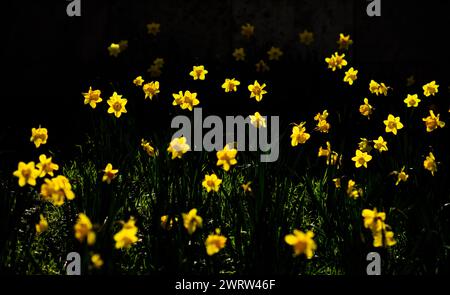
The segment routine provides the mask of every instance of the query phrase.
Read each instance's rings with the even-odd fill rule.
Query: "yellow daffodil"
[[[267,91],[263,89],[266,87],[266,84],[264,83],[261,85],[255,80],[254,84],[248,86],[248,90],[250,91],[250,98],[252,98],[254,97],[258,102],[262,100],[263,95],[267,93]]]
[[[434,176],[435,172],[437,172],[437,165],[435,157],[433,153],[431,151],[427,157],[426,155],[426,158],[423,163],[424,168],[429,171],[430,171],[433,176]]]
[[[196,230],[198,228],[202,227],[203,219],[199,216],[197,214],[197,209],[193,208],[195,209],[191,209],[188,213],[182,213],[182,215],[184,226],[188,232],[189,235],[192,235]]]
[[[313,33],[308,31],[309,30],[304,30],[303,32],[299,33],[299,35],[300,43],[303,44],[307,46],[311,45],[314,41],[314,35]]]
[[[347,71],[345,72],[345,76],[343,80],[343,81],[348,83],[349,85],[353,85],[354,82],[357,78],[358,70],[356,70],[352,67]]]
[[[387,151],[388,151],[387,143],[383,138],[382,136],[379,136],[378,139],[375,139],[373,140],[374,144],[374,148],[380,152]]]
[[[122,99],[122,95],[118,95],[115,91],[107,102],[109,106],[109,108],[107,112],[111,114],[112,113],[116,116],[114,117],[120,118],[121,114],[123,113],[127,113],[125,106],[127,103],[127,99],[123,98]]]
[[[306,127],[303,126],[307,123],[306,122],[302,122],[298,125],[296,125],[292,128],[291,141],[291,145],[294,147],[298,145],[299,144],[304,144],[310,137],[310,133],[309,135],[306,131]]]
[[[252,182],[250,181],[248,182],[241,185],[241,186],[244,192],[244,193],[248,193],[252,192],[251,185]]]
[[[426,97],[433,96],[437,93],[438,93],[438,89],[439,85],[436,84],[436,81],[432,81],[432,82],[426,84],[422,87],[424,91],[424,94]]]
[[[334,184],[336,189],[342,188],[341,187],[341,178],[335,178],[332,180]]]
[[[393,174],[397,176],[397,180],[395,185],[398,186],[398,185],[401,181],[406,182],[409,177],[409,176],[405,171],[405,166],[403,166],[400,172],[394,171]]]
[[[181,158],[183,154],[190,150],[190,146],[186,143],[187,141],[186,137],[177,137],[179,138],[174,138],[170,143],[168,148],[167,151],[172,154],[172,160],[176,158]]]
[[[362,212],[362,216],[364,219],[364,227],[371,230],[376,232],[381,230],[383,226],[384,222],[386,218],[386,214],[383,212],[378,212],[376,208],[372,210],[368,209],[364,209]]]
[[[98,254],[93,254],[91,257],[91,261],[93,265],[96,269],[100,269],[103,265],[104,263],[100,255]]]
[[[39,156],[39,161],[40,161],[36,166],[40,172],[39,178],[40,176],[41,178],[47,175],[47,174],[53,177],[54,175],[54,171],[58,170],[59,168],[60,167],[56,164],[52,162],[52,157],[47,158],[46,155],[43,154]]]
[[[142,88],[145,94],[145,95],[144,99],[149,98],[150,98],[150,100],[159,93],[160,93],[159,87],[160,85],[158,81],[152,81],[152,82],[144,84]]]
[[[369,90],[372,94],[376,94],[377,96],[382,95],[387,96],[387,92],[390,87],[387,86],[383,83],[379,83],[373,80],[371,80],[369,84]]]
[[[88,216],[83,213],[79,213],[77,221],[74,227],[75,233],[75,238],[81,243],[85,241],[83,240],[87,240],[88,245],[92,245],[95,243],[96,239],[96,235],[94,231],[93,230],[93,226]]]
[[[48,139],[48,131],[46,128],[42,128],[41,127],[37,128],[32,128],[31,133],[32,131],[31,139],[30,137],[30,142],[33,142],[35,145],[37,149],[38,147],[39,149],[40,145],[46,144]]]
[[[234,91],[236,92],[237,90],[237,86],[240,85],[240,82],[234,78],[230,79],[227,78],[223,84],[222,83],[222,88],[224,89],[226,93]]]
[[[270,60],[279,60],[283,53],[280,48],[272,46],[268,52],[267,52],[269,61]]]
[[[270,71],[270,68],[264,60],[261,60],[255,64],[256,70],[256,72],[261,73],[267,72]]]
[[[325,109],[322,113],[318,113],[314,116],[314,120],[316,121],[327,120],[327,119],[329,115],[328,111],[326,110]]]
[[[244,48],[238,48],[234,49],[234,50],[233,54],[232,54],[236,61],[243,61],[245,60],[245,56],[246,56]]]
[[[328,158],[331,154],[331,146],[330,142],[327,141],[326,143],[327,147],[326,149],[322,148],[322,146],[319,147],[318,156],[319,157],[324,157]]]
[[[138,241],[137,235],[138,229],[135,224],[135,220],[134,217],[130,217],[130,218],[126,223],[122,222],[123,224],[122,229],[114,235],[115,247],[116,249],[127,248],[134,244]]]
[[[72,191],[72,187],[68,179],[65,176],[59,175],[51,179],[45,179],[43,184],[41,186],[41,190],[40,194],[44,200],[51,202],[54,206],[63,206],[65,199],[70,200],[74,200],[75,196],[74,192]]]
[[[205,242],[205,244],[206,250],[208,255],[211,256],[217,253],[222,249],[224,248],[227,240],[227,238],[220,234],[220,229],[217,228],[214,234],[209,234]]]
[[[205,66],[202,65],[198,66],[193,66],[193,70],[191,71],[189,75],[193,77],[194,80],[205,80],[205,75],[209,72],[203,67]]]
[[[343,33],[340,33],[339,40],[338,39],[337,43],[339,46],[339,50],[348,50],[350,45],[354,44],[353,43],[353,40],[351,40],[350,35],[345,36]]]
[[[367,162],[369,162],[372,158],[372,156],[365,152],[363,152],[360,150],[356,150],[356,154],[352,159],[355,163],[355,167],[358,168],[363,167],[367,168]]]
[[[135,84],[137,86],[143,86],[141,85],[145,82],[143,78],[141,77],[143,76],[139,76],[137,77],[133,80],[133,84]]]
[[[37,185],[36,184],[36,180],[40,174],[41,172],[37,169],[35,167],[35,163],[32,161],[28,163],[20,162],[19,162],[17,170],[13,172],[13,175],[18,178],[18,183],[21,188],[27,184],[33,186]]]
[[[314,130],[318,131],[322,133],[328,133],[331,126],[326,120],[319,120]]]
[[[107,183],[110,184],[112,180],[116,178],[119,171],[118,169],[113,169],[113,167],[111,163],[108,163],[104,170],[103,169],[104,174],[102,178],[102,181]]]
[[[47,231],[48,227],[48,223],[44,216],[41,213],[40,215],[40,219],[38,224],[35,224],[36,233],[39,235],[40,234],[46,231]]]
[[[358,197],[362,195],[362,189],[358,188],[355,181],[351,179],[350,179],[347,184],[347,191],[346,191],[348,196],[356,200]]]
[[[151,35],[156,36],[159,32],[160,34],[160,24],[158,23],[153,22],[146,25],[147,29],[147,33]]]
[[[341,69],[347,65],[347,61],[343,58],[345,58],[345,54],[339,55],[336,51],[335,54],[330,57],[325,58],[325,62],[328,64],[328,68],[332,69],[332,71],[335,71],[337,69]]]
[[[314,240],[313,241],[314,234],[312,231],[308,231],[305,233],[299,230],[294,229],[293,234],[289,234],[285,236],[285,242],[289,245],[293,247],[294,253],[294,257],[304,254],[307,259],[311,259],[313,256],[317,246]]]
[[[425,123],[427,132],[431,132],[436,129],[445,127],[445,122],[441,121],[440,120],[440,114],[439,114],[436,116],[432,110],[429,111],[430,115],[427,117],[422,119]]]
[[[364,152],[370,153],[372,149],[372,145],[371,147],[369,140],[365,138],[360,138],[361,140],[358,144],[358,149]]]
[[[158,153],[152,145],[147,141],[143,139],[141,139],[141,146],[144,150],[150,157],[154,157],[158,155]]]
[[[115,43],[111,43],[109,47],[108,48],[109,55],[112,56],[117,57],[121,51],[120,46],[120,45]]]
[[[192,111],[194,106],[198,105],[200,102],[197,98],[197,93],[192,93],[189,91],[185,91],[185,93],[183,97],[183,101],[181,105],[180,105],[182,109],[187,109],[190,111]]]
[[[397,135],[397,131],[403,128],[404,126],[400,121],[400,117],[395,117],[391,114],[389,114],[387,120],[385,120],[383,121],[386,127],[385,126],[385,130],[387,133],[391,132],[395,135]]]
[[[101,92],[100,90],[92,90],[92,87],[89,87],[89,89],[87,93],[82,93],[82,94],[84,97],[84,104],[88,104],[94,109],[96,108],[96,104],[101,102],[102,100],[101,96],[100,98]]]
[[[253,36],[255,28],[254,26],[248,23],[247,23],[241,26],[241,35],[248,39]]]
[[[259,127],[266,128],[266,121],[265,117],[261,116],[259,112],[255,112],[255,113],[256,114],[248,116],[250,117],[250,123],[256,128],[261,128]]]
[[[205,175],[205,177],[202,183],[202,185],[206,190],[208,193],[212,191],[217,192],[219,191],[220,185],[222,182],[222,180],[217,177],[217,175],[213,173],[214,174],[209,175]]]
[[[364,98],[364,104],[360,105],[359,110],[360,114],[370,119],[370,116],[373,112],[373,107],[369,104],[369,100],[366,98]]]
[[[230,148],[228,144],[226,144],[223,150],[217,151],[216,155],[218,160],[216,164],[218,166],[222,166],[223,170],[228,171],[229,171],[230,167],[233,165],[237,164],[236,156],[237,154],[237,150],[233,148]]]
[[[404,99],[404,103],[406,104],[408,108],[413,107],[418,107],[419,103],[421,100],[419,99],[417,94],[412,95],[408,94],[407,96],[408,97]]]

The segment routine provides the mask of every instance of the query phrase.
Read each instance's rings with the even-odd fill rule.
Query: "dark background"
[[[70,17],[66,16],[67,1],[11,1],[1,5],[3,28],[1,51],[1,106],[0,159],[12,159],[29,146],[30,127],[47,126],[55,150],[68,150],[83,142],[90,128],[89,113],[81,95],[91,86],[102,89],[104,101],[100,109],[106,113],[106,101],[114,89],[129,99],[129,105],[142,98],[130,82],[137,75],[149,76],[145,71],[156,57],[163,57],[166,62],[161,79],[161,95],[157,98],[170,106],[172,100],[171,93],[193,86],[188,74],[193,64],[204,64],[210,72],[206,86],[198,86],[201,105],[215,113],[245,115],[254,110],[245,87],[256,79],[268,82],[270,93],[260,106],[266,114],[279,115],[285,123],[339,104],[345,99],[360,99],[367,96],[369,79],[384,81],[395,89],[403,89],[407,76],[414,74],[418,83],[414,91],[421,94],[421,84],[437,79],[441,91],[448,94],[449,40],[449,19],[450,5],[448,1],[382,1],[382,16],[369,18],[366,14],[367,1],[310,0],[250,1],[233,0],[221,1],[178,1],[174,0],[154,1],[94,1],[82,0],[82,17]],[[324,58],[337,50],[336,41],[340,32],[351,34],[355,43],[347,54],[350,58],[349,64],[359,69],[361,78],[350,93],[340,82],[342,73],[335,75],[326,69]],[[282,59],[270,65],[272,69],[267,75],[255,74],[254,65],[259,59],[266,59],[266,51],[272,46],[280,46],[284,52]],[[146,113],[145,109],[137,107],[133,110],[158,128],[168,128],[168,121],[158,117],[168,115],[157,111]],[[236,77],[242,82],[240,95],[226,96],[220,88],[225,77]],[[108,56],[107,45],[123,39],[129,40],[129,48],[116,59]],[[309,49],[299,43],[298,36],[305,28],[315,33],[315,42]],[[245,47],[247,51],[247,63],[236,63],[231,55],[235,47]],[[241,25],[248,22],[256,26],[255,36],[247,41],[240,34]],[[148,35],[145,25],[153,21],[161,23],[161,33],[155,38]]]

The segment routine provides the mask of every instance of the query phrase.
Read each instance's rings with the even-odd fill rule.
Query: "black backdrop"
[[[253,108],[234,101],[227,102],[219,86],[225,77],[237,76],[249,82],[255,78],[270,81],[270,87],[274,93],[263,107],[268,112],[284,116],[286,122],[336,104],[350,93],[335,85],[338,79],[327,71],[324,58],[335,51],[337,35],[341,32],[350,33],[355,42],[350,53],[352,61],[366,78],[363,84],[354,88],[353,96],[367,95],[367,81],[371,78],[389,82],[393,88],[402,86],[409,74],[414,74],[418,81],[440,80],[443,92],[450,85],[447,73],[450,64],[449,25],[450,1],[382,1],[382,16],[370,18],[366,14],[367,1],[310,0],[250,1],[231,0],[223,1],[154,1],[82,0],[82,16],[69,18],[66,14],[67,0],[39,1],[21,1],[1,3],[2,28],[1,57],[1,98],[0,159],[11,158],[29,145],[30,128],[41,124],[51,130],[52,141],[62,147],[82,143],[89,126],[81,94],[92,84],[103,86],[105,101],[112,91],[107,83],[127,83],[138,74],[145,74],[154,57],[164,57],[167,63],[164,69],[165,93],[159,98],[171,101],[171,93],[189,86],[188,73],[193,64],[205,64],[209,67],[211,80],[217,79],[217,89],[205,88],[211,98],[205,105],[213,106],[215,111],[230,114],[244,114]],[[252,47],[255,63],[272,45],[279,46],[286,52],[281,61],[273,65],[273,71],[263,77],[256,75],[252,64],[238,65],[232,60],[231,53],[234,47]],[[106,49],[109,44],[124,39],[129,40],[129,50],[117,59],[109,57]],[[311,50],[303,48],[298,40],[298,33],[306,29],[314,31],[316,40]],[[246,41],[240,36],[240,26],[247,22],[254,24],[256,28],[254,40]],[[152,21],[161,22],[161,33],[154,39],[147,35],[145,25]]]

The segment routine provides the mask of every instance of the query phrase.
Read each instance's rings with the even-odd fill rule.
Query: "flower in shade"
[[[234,50],[233,54],[232,54],[236,61],[244,61],[245,59],[245,52],[244,48],[238,48],[234,49]]]
[[[262,100],[263,95],[267,93],[267,91],[263,89],[267,86],[266,85],[264,82],[261,86],[256,79],[254,83],[248,86],[248,90],[250,91],[250,98],[252,98],[254,97],[258,102]]]
[[[255,112],[255,113],[256,114],[248,116],[250,117],[250,122],[255,128],[259,128],[261,127],[266,128],[266,121],[265,117],[261,116],[259,112]]]
[[[269,61],[270,60],[279,60],[283,53],[280,48],[272,46],[268,52],[267,52]]]
[[[87,240],[88,245],[92,245],[95,243],[96,239],[96,235],[94,231],[93,230],[93,226],[88,216],[83,213],[79,213],[77,221],[74,227],[75,233],[75,238],[81,243]]]
[[[51,179],[45,179],[43,184],[41,186],[41,190],[40,194],[44,200],[51,202],[54,206],[63,206],[65,199],[72,200],[76,197],[72,189],[72,187],[68,179],[65,176],[59,175]]]
[[[412,95],[408,94],[407,96],[408,97],[404,99],[404,103],[406,104],[408,108],[413,107],[418,107],[419,103],[421,100],[419,99],[417,94]]]
[[[373,142],[374,144],[374,148],[380,152],[387,151],[388,151],[387,143],[383,138],[382,136],[379,136],[378,139],[374,139]]]
[[[219,179],[216,174],[212,173],[214,174],[209,175],[207,174],[204,179],[202,183],[202,185],[206,190],[208,193],[212,191],[217,192],[219,191],[220,184],[222,183],[222,179]]]
[[[361,140],[358,144],[358,149],[364,152],[370,153],[372,149],[372,147],[369,140],[365,138],[360,138]]]
[[[397,131],[403,128],[404,126],[400,121],[400,117],[395,117],[391,114],[389,114],[387,120],[385,120],[383,121],[386,127],[385,126],[385,130],[387,133],[391,132],[395,135],[397,135]]]
[[[244,193],[248,193],[252,192],[251,184],[252,182],[250,181],[248,182],[247,182],[241,185],[242,189],[243,189]]]
[[[154,157],[158,155],[158,153],[156,149],[147,141],[143,139],[141,139],[141,146],[144,150],[150,157]]]
[[[161,223],[161,227],[166,230],[170,230],[173,226],[174,222],[178,222],[178,217],[170,217],[169,219],[169,215],[162,215],[160,219]]]
[[[305,45],[307,46],[311,45],[314,41],[314,33],[312,32],[307,31],[309,30],[304,30],[303,32],[299,33],[299,35],[300,43]]]
[[[317,247],[315,241],[313,240],[314,234],[312,231],[308,231],[305,233],[299,230],[294,229],[293,234],[289,234],[285,236],[285,242],[289,245],[293,247],[294,257],[304,254],[308,260],[312,258]]]
[[[339,55],[336,51],[335,54],[334,54],[330,57],[325,58],[325,62],[328,64],[328,68],[333,70],[334,71],[337,69],[342,69],[342,67],[344,67],[348,64],[346,60],[345,59],[345,54]]]
[[[102,181],[107,183],[110,184],[112,180],[116,178],[119,171],[118,169],[113,169],[113,167],[111,163],[108,163],[104,170],[103,169],[104,174],[102,178]]]
[[[36,180],[39,176],[41,172],[37,169],[35,167],[35,163],[32,161],[28,163],[20,162],[19,162],[17,170],[13,172],[13,175],[18,178],[18,183],[21,188],[27,184],[33,186],[37,185],[36,184]]]
[[[332,180],[334,184],[336,189],[342,188],[341,187],[341,178],[336,178],[332,179]]]
[[[256,72],[260,73],[267,72],[271,69],[270,68],[264,60],[261,60],[255,64],[256,70]]]
[[[91,261],[94,267],[98,269],[100,269],[103,265],[104,263],[100,255],[98,254],[93,254],[91,257]]]
[[[197,213],[197,209],[193,208],[187,213],[182,213],[182,215],[184,226],[188,232],[189,235],[191,235],[195,232],[197,228],[202,227],[203,220],[202,217],[198,216]]]
[[[118,118],[120,117],[122,113],[127,113],[125,106],[127,103],[127,99],[123,98],[122,99],[122,95],[118,95],[115,91],[107,102],[109,106],[109,108],[107,112],[111,114],[112,113]]]
[[[247,23],[241,26],[241,35],[248,39],[252,36],[253,36],[255,28],[254,26],[248,23]]]
[[[407,87],[409,87],[415,84],[415,79],[414,75],[412,75],[408,77],[406,83]]]
[[[100,98],[101,92],[100,90],[92,90],[92,87],[89,87],[89,89],[87,93],[82,93],[82,94],[84,97],[84,104],[89,104],[92,108],[96,108],[96,104],[101,102],[102,100],[101,96]]]
[[[439,114],[436,116],[433,111],[434,110],[430,110],[429,113],[430,115],[427,117],[422,119],[425,123],[427,132],[431,132],[439,127],[439,128],[443,128],[445,126],[445,122],[441,121],[440,120],[440,114]]]
[[[347,184],[347,189],[346,191],[348,196],[354,199],[356,199],[360,196],[361,196],[363,192],[361,188],[358,188],[355,181],[351,179],[350,179]]]
[[[146,25],[147,29],[147,33],[152,35],[155,36],[160,32],[160,24],[158,23],[153,22]]]
[[[294,147],[298,145],[299,144],[303,144],[310,138],[310,134],[306,132],[306,127],[303,126],[307,123],[305,122],[301,122],[300,124],[296,125],[292,128],[291,141],[291,145]]]
[[[153,66],[154,65],[157,67],[161,68],[163,67],[165,62],[163,58],[159,57],[157,58],[155,58],[153,62]]]
[[[222,167],[225,171],[229,171],[230,167],[233,165],[237,164],[236,156],[237,154],[237,150],[233,148],[230,148],[228,144],[225,146],[223,150],[217,151],[216,155],[218,160],[216,164],[218,166],[222,166]]]
[[[364,98],[364,104],[360,105],[359,110],[360,114],[370,119],[370,116],[373,112],[373,107],[369,104],[369,100],[366,98]]]
[[[355,167],[358,168],[363,167],[367,168],[367,162],[369,162],[372,158],[372,156],[365,152],[362,152],[360,149],[356,150],[356,154],[352,159],[355,163]]]
[[[237,90],[237,86],[240,85],[240,82],[234,78],[230,79],[227,78],[223,84],[222,83],[222,88],[224,89],[226,93],[234,91],[236,92]]]
[[[152,64],[147,70],[148,73],[150,73],[150,76],[153,78],[160,77],[162,73],[162,70],[161,72],[162,67],[161,66],[156,64]]]
[[[348,50],[349,46],[353,44],[353,40],[351,40],[350,35],[345,36],[343,33],[340,33],[339,40],[338,39],[337,43],[339,46],[339,50]]]
[[[52,162],[52,157],[47,158],[46,155],[43,154],[39,156],[39,161],[40,161],[36,166],[40,172],[40,173],[39,177],[43,177],[47,175],[47,174],[53,177],[54,175],[54,171],[58,170],[59,168],[60,167],[56,164]]]
[[[40,219],[38,224],[35,224],[36,233],[39,235],[40,234],[46,231],[47,231],[48,227],[48,223],[44,216],[41,213],[40,215]]]
[[[424,94],[426,97],[433,96],[437,93],[438,93],[438,89],[439,85],[436,84],[436,81],[432,81],[432,82],[426,84],[422,87],[424,91]]]
[[[172,160],[176,158],[181,158],[183,154],[190,150],[190,146],[186,143],[187,141],[186,137],[177,137],[179,138],[174,138],[170,143],[168,148],[167,151],[172,154]]]
[[[142,88],[145,94],[145,95],[144,99],[149,98],[150,98],[150,100],[159,93],[160,93],[159,87],[160,85],[158,81],[152,81],[152,82],[144,84]]]
[[[431,151],[427,157],[426,155],[426,158],[423,163],[425,169],[431,172],[431,173],[434,177],[435,172],[437,172],[437,165],[435,157],[433,153]]]
[[[135,220],[134,217],[130,217],[130,218],[126,223],[122,221],[121,220],[122,225],[122,229],[114,235],[115,247],[116,249],[127,248],[138,241],[137,235],[138,229],[135,224]]]
[[[109,47],[108,48],[109,55],[112,56],[117,57],[121,51],[120,45],[115,43],[111,43]]]
[[[193,77],[194,80],[205,80],[205,75],[209,72],[203,67],[205,66],[202,65],[198,66],[193,66],[193,70],[188,74]]]
[[[358,70],[356,70],[352,67],[347,71],[345,72],[345,76],[343,80],[343,81],[348,83],[349,85],[353,85],[354,82],[357,78]]]
[[[133,83],[137,86],[143,86],[141,85],[145,82],[143,78],[141,77],[143,76],[140,76],[136,77],[133,81]]]
[[[35,144],[36,148],[39,148],[41,144],[46,144],[48,139],[48,131],[46,128],[42,128],[41,127],[37,128],[32,128],[31,133],[32,131],[32,134],[30,140],[32,142]]]
[[[217,253],[222,249],[224,248],[226,244],[227,238],[222,235],[221,236],[220,229],[216,227],[215,233],[209,235],[206,240],[205,243],[206,250],[208,255],[211,256]]]

